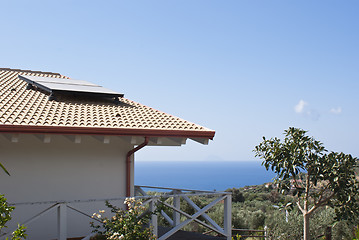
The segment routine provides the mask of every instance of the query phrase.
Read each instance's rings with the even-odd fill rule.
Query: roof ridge
[[[11,71],[26,72],[37,73],[48,74],[61,75],[60,73],[46,72],[39,71],[27,70],[18,69],[4,68],[0,68],[0,72],[2,70],[7,71]]]

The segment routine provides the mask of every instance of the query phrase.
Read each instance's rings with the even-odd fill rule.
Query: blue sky
[[[261,137],[281,137],[284,130],[291,126],[307,129],[310,135],[323,142],[329,150],[340,151],[358,156],[359,89],[359,2],[355,0],[338,1],[328,0],[307,1],[251,0],[216,1],[212,0],[134,1],[1,1],[0,67],[5,67],[58,72],[69,77],[94,82],[123,93],[130,99],[216,130],[215,139],[207,147],[190,141],[184,147],[148,147],[137,153],[137,160],[226,160],[237,161],[254,159],[252,149],[261,141]]]

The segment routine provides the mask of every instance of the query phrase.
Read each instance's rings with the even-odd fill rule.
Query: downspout
[[[149,137],[145,137],[145,141],[144,142],[128,152],[126,158],[126,197],[130,197],[131,193],[131,157],[134,153],[147,145],[149,141]]]

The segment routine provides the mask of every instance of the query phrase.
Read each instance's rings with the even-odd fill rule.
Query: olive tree
[[[319,208],[326,205],[332,206],[335,210],[337,220],[342,219],[352,220],[358,216],[359,210],[359,185],[355,175],[355,169],[357,166],[357,158],[353,157],[349,154],[334,152],[328,152],[324,147],[322,143],[306,135],[307,131],[292,127],[284,132],[285,137],[282,141],[277,138],[266,139],[264,136],[262,142],[254,148],[255,156],[263,159],[262,165],[264,165],[267,170],[270,169],[276,173],[275,181],[280,192],[290,192],[294,195],[294,200],[303,215],[303,230],[304,240],[309,240],[309,224],[310,216]]]

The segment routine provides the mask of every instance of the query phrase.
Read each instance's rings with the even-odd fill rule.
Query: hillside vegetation
[[[226,190],[232,193],[232,224],[234,229],[255,229],[262,230],[267,227],[270,239],[276,239],[295,240],[302,239],[303,233],[303,223],[300,211],[297,207],[290,204],[293,199],[292,194],[280,194],[272,183],[267,183],[262,185],[248,186],[241,188],[234,188]],[[354,231],[355,225],[345,221],[334,221],[335,215],[334,209],[328,207],[324,207],[314,214],[310,225],[311,239],[322,239],[327,226],[332,226],[332,240],[341,240],[345,239],[352,240],[354,236]],[[223,224],[223,205],[216,205],[207,212],[209,216],[218,223]],[[201,197],[195,196],[191,198],[193,202],[201,208],[207,205],[214,198],[206,197]],[[201,225],[195,222],[184,228],[183,230],[204,232],[209,231]],[[181,204],[181,210],[191,214],[195,211],[187,204],[183,201]],[[162,225],[167,225],[162,218]],[[186,219],[184,216],[182,220]],[[169,210],[168,214],[171,214]]]

